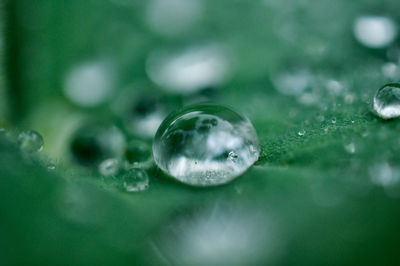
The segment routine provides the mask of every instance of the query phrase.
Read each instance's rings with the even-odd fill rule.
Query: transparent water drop
[[[297,133],[299,136],[304,136],[306,133],[307,132],[303,129],[301,130]]]
[[[167,174],[186,184],[201,186],[212,186],[226,183],[245,172],[259,157],[259,148],[258,139],[254,128],[248,119],[228,108],[212,104],[201,104],[187,107],[167,117],[161,125],[156,134],[153,146],[153,153],[156,164]],[[235,161],[227,160],[232,150],[237,156]]]
[[[331,120],[332,124],[336,124],[337,120],[336,117],[333,117]]]
[[[152,160],[152,151],[150,146],[146,143],[142,141],[138,140],[133,140],[128,143],[126,148],[125,151],[125,155],[126,163],[125,168],[129,169],[133,167],[138,167],[145,168],[151,166]]]
[[[56,163],[51,160],[52,161],[47,162],[47,168],[49,171],[53,171],[56,170]]]
[[[396,83],[391,83],[385,85],[378,90],[375,95],[373,102],[373,107],[376,114],[380,117],[384,119],[388,119],[395,118],[400,116],[400,84]]]
[[[18,139],[18,143],[21,149],[27,152],[38,152],[42,151],[44,145],[44,141],[42,137],[38,132],[32,130],[28,130],[19,134]]]
[[[103,161],[99,166],[99,173],[104,176],[113,176],[117,174],[120,168],[120,164],[119,160],[114,158],[110,158]]]
[[[79,128],[71,139],[70,149],[73,160],[78,163],[84,166],[98,168],[99,164],[103,161],[110,158],[120,158],[123,154],[125,147],[125,137],[121,131],[116,127],[112,125],[105,124],[88,122]]]
[[[137,168],[133,168],[129,170],[123,175],[123,185],[126,191],[129,192],[135,192],[142,191],[146,190],[149,186],[149,178],[147,173],[143,169]]]
[[[392,43],[398,34],[396,25],[393,20],[387,17],[381,16],[361,16],[356,19],[354,23],[353,29],[355,37],[360,43],[367,47],[372,48],[382,48],[387,46]]]
[[[110,65],[104,62],[98,61],[89,61],[76,66],[66,74],[64,82],[63,91],[67,98],[77,105],[85,107],[92,107],[100,104],[106,101],[111,95],[113,91],[115,78],[114,73]]]
[[[151,80],[161,87],[171,92],[183,94],[189,94],[210,87],[214,87],[226,80],[229,70],[229,62],[225,51],[220,45],[214,44],[191,47],[177,53],[171,53],[167,51],[155,51],[148,57],[146,69]]]

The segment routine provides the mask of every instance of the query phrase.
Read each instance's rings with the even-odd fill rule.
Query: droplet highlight
[[[44,146],[44,141],[41,135],[37,132],[33,130],[28,130],[19,134],[18,139],[18,144],[22,150],[26,151],[27,152],[41,152]]]

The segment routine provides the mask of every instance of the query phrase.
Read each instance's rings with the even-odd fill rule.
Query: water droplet
[[[350,142],[352,143],[349,143],[344,146],[345,150],[349,153],[355,153],[356,149],[356,147],[354,142]]]
[[[27,152],[38,152],[42,151],[44,144],[44,142],[42,136],[37,132],[32,130],[28,130],[23,132],[18,136],[18,143],[21,149]]]
[[[333,117],[331,121],[333,123],[331,124],[336,124],[337,120],[336,117]]]
[[[303,129],[299,131],[298,134],[300,136],[304,136],[306,133],[307,132]]]
[[[184,183],[194,185],[204,186],[224,184],[230,181],[244,172],[258,159],[259,153],[258,139],[255,130],[249,120],[226,107],[210,104],[202,104],[200,105],[190,106],[168,116],[161,125],[157,132],[153,145],[153,153],[156,164],[166,173]],[[226,159],[233,150],[238,156],[236,162]]]
[[[375,111],[378,116],[384,119],[388,119],[395,118],[400,116],[400,84],[394,83],[390,83],[380,88],[376,93],[373,102],[373,107]]]
[[[157,51],[151,54],[147,62],[147,72],[152,81],[168,91],[185,94],[192,93],[205,88],[217,86],[224,81],[227,77],[229,65],[225,51],[218,45],[204,45],[206,46],[192,47],[184,50],[178,53],[170,53],[166,51]]]
[[[47,169],[50,171],[54,171],[56,169],[56,165],[53,161],[49,161],[47,164]]]
[[[126,168],[139,167],[148,167],[151,165],[152,161],[152,154],[151,147],[146,143],[142,141],[136,140],[132,140],[134,141],[129,142],[126,148],[125,153],[126,164]]]
[[[103,62],[93,61],[95,62],[87,62],[77,66],[67,73],[64,83],[64,94],[74,103],[80,106],[87,107],[92,107],[100,104],[106,101],[111,95],[113,91],[115,77],[110,65]]]
[[[118,159],[111,158],[111,159],[104,160],[99,166],[99,171],[101,175],[106,176],[113,176],[117,174],[119,170],[120,164]]]
[[[392,43],[397,35],[397,28],[395,23],[389,18],[382,16],[361,16],[355,20],[353,28],[354,33],[357,40],[362,44],[367,47],[372,48],[382,48],[387,46]]]
[[[147,173],[143,169],[137,168],[133,168],[129,170],[123,175],[123,184],[126,191],[131,192],[135,192],[142,191],[147,189],[149,185],[149,178]]]
[[[106,125],[94,123],[87,123],[77,130],[77,131],[72,138],[70,147],[73,159],[78,163],[84,166],[95,167],[97,168],[101,162],[109,158],[120,158],[124,152],[125,146],[125,138],[122,132],[117,127],[110,125]]]

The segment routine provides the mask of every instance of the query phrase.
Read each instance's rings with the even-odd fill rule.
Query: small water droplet
[[[398,67],[395,63],[389,62],[388,62],[382,65],[382,73],[385,77],[393,80],[397,78],[399,76],[400,72]]]
[[[135,192],[142,191],[146,190],[149,186],[149,178],[147,173],[143,169],[137,168],[133,168],[129,170],[123,175],[123,183],[124,187],[127,192]]]
[[[99,166],[99,173],[104,176],[113,176],[117,174],[119,170],[120,166],[119,160],[118,159],[110,158],[112,159],[107,159],[102,162]]]
[[[395,23],[390,18],[382,16],[361,16],[355,20],[353,28],[354,33],[357,40],[362,44],[367,47],[372,48],[382,48],[387,46],[393,42],[397,35],[397,27]]]
[[[56,165],[53,161],[49,161],[47,164],[47,169],[50,171],[54,171],[56,169]]]
[[[356,149],[355,143],[354,142],[350,142],[352,143],[349,143],[344,146],[346,151],[349,153],[355,153]]]
[[[388,162],[379,162],[381,163],[376,163],[372,165],[369,169],[369,172],[372,183],[379,186],[386,187],[390,187],[397,184],[400,180],[400,173],[398,169],[397,168],[393,168]]]
[[[297,133],[299,136],[304,136],[306,133],[307,132],[303,129],[301,130]]]
[[[152,154],[151,147],[146,143],[142,141],[136,140],[134,140],[129,142],[126,148],[125,153],[126,164],[126,168],[138,167],[142,167],[141,168],[150,166],[152,162]]]
[[[336,124],[337,120],[336,117],[333,117],[331,121],[333,123],[331,124]]]
[[[44,142],[42,136],[37,132],[32,130],[28,130],[23,132],[18,136],[18,143],[21,149],[27,152],[38,152],[42,151],[44,144]]]
[[[378,116],[384,119],[388,119],[395,118],[400,116],[400,84],[396,83],[390,83],[380,88],[376,93],[373,102],[373,106],[375,111]]]
[[[166,173],[184,183],[201,186],[216,185],[227,183],[244,172],[258,159],[259,153],[258,139],[255,131],[252,125],[248,119],[225,107],[211,104],[203,104],[187,107],[176,113],[171,114],[162,124],[158,130],[153,145],[153,153],[156,164]],[[226,160],[228,154],[233,151],[238,155],[235,164]]]

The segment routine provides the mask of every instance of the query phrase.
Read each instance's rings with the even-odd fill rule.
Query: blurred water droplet
[[[223,184],[230,181],[244,172],[258,159],[259,153],[258,138],[252,125],[248,119],[225,107],[211,104],[203,104],[184,108],[178,112],[172,114],[166,118],[158,130],[153,145],[153,153],[156,164],[166,173],[184,183],[193,185],[206,186]],[[226,159],[231,151],[235,151],[237,157],[236,163]]]
[[[400,72],[399,67],[395,64],[391,62],[390,62],[383,64],[381,70],[382,70],[382,74],[387,78],[394,80],[400,76]]]
[[[189,48],[178,53],[169,53],[166,51],[156,51],[149,56],[146,69],[151,80],[163,88],[169,91],[183,94],[192,93],[205,88],[219,86],[227,77],[229,69],[229,65],[226,53],[219,45],[206,45]]]
[[[387,46],[393,42],[397,35],[397,26],[390,18],[382,16],[361,16],[356,19],[354,23],[353,29],[356,39],[362,44],[367,47],[372,48],[382,48]]]
[[[66,74],[63,87],[64,93],[68,99],[77,105],[85,107],[92,107],[103,103],[110,97],[113,92],[115,78],[111,66],[103,62],[93,61],[95,62],[87,62],[76,66]]]
[[[18,143],[21,149],[27,152],[38,152],[42,151],[44,144],[44,142],[42,136],[37,132],[32,130],[28,130],[19,134],[18,139]]]
[[[217,206],[198,211],[188,212],[172,220],[171,224],[164,227],[156,241],[161,252],[168,255],[171,260],[171,265],[248,265],[275,264],[273,260],[281,255],[282,246],[285,241],[280,231],[280,227],[268,216],[264,212],[260,213],[253,205],[246,208],[237,208],[227,204],[227,206]],[[238,193],[242,193],[240,188]]]
[[[152,154],[151,147],[146,143],[142,141],[136,140],[134,140],[129,142],[126,148],[125,153],[126,165],[125,167],[129,169],[129,168],[136,167],[146,168],[150,166],[152,162]]]
[[[123,175],[123,183],[124,187],[127,192],[137,192],[146,190],[149,186],[149,178],[147,173],[143,169],[137,168],[133,168],[129,170]]]
[[[384,119],[396,118],[396,117],[400,116],[400,84],[395,83],[391,83],[381,87],[376,93],[373,102],[373,106],[375,111],[378,116]]]
[[[141,95],[137,95],[133,101],[127,104],[128,105],[126,109],[122,114],[125,128],[131,133],[139,136],[145,138],[149,137],[153,138],[159,126],[167,115],[167,107],[161,99],[156,93],[152,95],[145,93],[147,94]]]
[[[148,2],[147,13],[146,19],[149,26],[155,31],[162,34],[169,35],[176,35],[181,33],[191,28],[201,18],[203,11],[203,2],[198,0],[193,0],[189,1],[183,0],[152,0]]]
[[[376,185],[384,187],[390,187],[397,184],[400,180],[400,172],[396,169],[391,167],[388,162],[381,162],[373,165],[369,168],[369,172],[371,179],[372,182]]]
[[[281,93],[287,95],[299,95],[303,94],[305,90],[309,87],[311,80],[311,75],[307,69],[300,68],[296,68],[288,71],[283,72],[277,75],[277,76],[274,80],[274,84],[276,89]]]
[[[100,163],[99,168],[99,173],[104,176],[113,176],[117,174],[120,168],[120,164],[118,159],[112,158],[111,159],[107,159]]]
[[[53,161],[49,161],[47,164],[47,169],[50,171],[52,171],[56,170],[56,165]]]
[[[333,117],[331,120],[332,124],[336,124],[337,120],[336,117]]]
[[[112,125],[106,125],[94,123],[87,123],[78,129],[72,138],[70,148],[74,161],[84,166],[95,167],[97,168],[101,162],[109,158],[120,158],[124,152],[125,146],[125,137],[121,131],[116,127]]]
[[[349,153],[355,153],[356,149],[355,143],[354,142],[350,142],[352,143],[349,143],[344,146],[346,151]]]
[[[297,133],[299,136],[304,136],[306,133],[307,132],[303,129],[301,130]]]
[[[328,90],[331,94],[338,95],[343,91],[343,84],[337,80],[329,79],[330,80],[326,80],[325,85]]]

